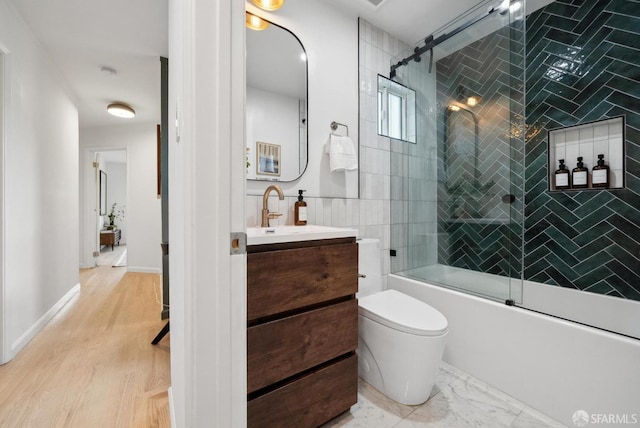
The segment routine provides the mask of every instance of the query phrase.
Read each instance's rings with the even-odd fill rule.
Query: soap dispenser
[[[569,171],[566,167],[564,163],[564,159],[559,159],[559,168],[555,172],[554,180],[555,188],[559,190],[562,189],[569,189],[570,187]]]
[[[572,170],[572,188],[576,189],[579,188],[588,188],[588,169],[584,167],[583,161],[583,157],[577,157],[577,167]]]
[[[299,190],[298,200],[295,204],[294,209],[294,223],[296,226],[307,225],[307,203],[303,199],[303,193],[307,190]]]
[[[604,154],[599,154],[598,157],[597,165],[593,167],[592,176],[592,187],[597,188],[607,188],[609,185],[609,177],[610,171],[609,166],[605,165]]]

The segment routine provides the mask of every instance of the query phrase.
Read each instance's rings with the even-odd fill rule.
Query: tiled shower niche
[[[603,154],[605,163],[609,168],[609,182],[608,189],[624,188],[624,116],[595,122],[552,130],[548,132],[549,150],[549,191],[559,191],[584,190],[584,188],[578,189],[556,189],[554,177],[559,165],[559,160],[563,159],[569,174],[577,165],[577,158],[582,157],[583,166],[588,169],[588,189],[606,190],[604,187],[592,187],[592,178],[593,168],[597,163],[599,154]]]

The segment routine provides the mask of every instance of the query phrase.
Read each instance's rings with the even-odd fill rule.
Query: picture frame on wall
[[[281,145],[273,144],[262,142],[256,142],[256,173],[262,175],[277,176],[281,176],[280,164],[281,166]]]

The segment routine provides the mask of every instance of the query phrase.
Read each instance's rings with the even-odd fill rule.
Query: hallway
[[[99,266],[93,269],[81,269],[80,274],[81,291],[32,341],[28,346],[9,363],[0,367],[0,427],[145,427],[170,427],[167,390],[170,385],[169,334],[156,347],[149,344],[165,322],[160,319],[160,276],[155,274],[127,273],[124,267],[110,267],[125,250],[125,245],[112,250],[103,251],[98,260]]]

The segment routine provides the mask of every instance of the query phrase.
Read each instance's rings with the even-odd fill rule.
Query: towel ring
[[[333,121],[332,123],[331,121],[330,128],[334,131],[338,130],[338,126],[341,126],[345,128],[346,130],[346,136],[349,136],[349,130],[347,125]]]

